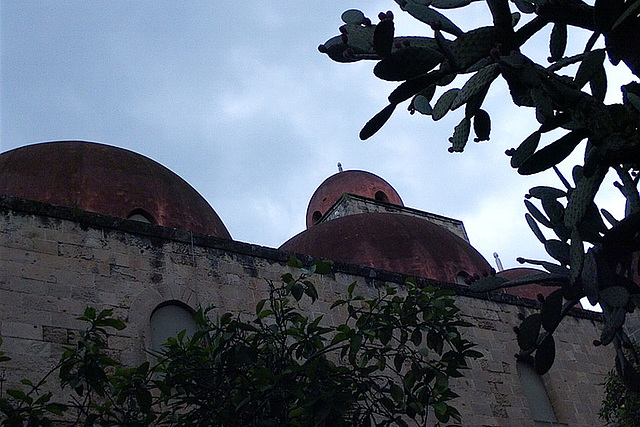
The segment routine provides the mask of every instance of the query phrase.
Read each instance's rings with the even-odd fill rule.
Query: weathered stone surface
[[[88,305],[111,309],[129,325],[126,329],[109,338],[110,351],[128,364],[140,363],[148,357],[143,350],[151,345],[149,319],[154,309],[164,301],[177,300],[193,308],[213,304],[217,311],[252,312],[256,302],[267,295],[267,280],[276,280],[286,272],[296,272],[285,265],[290,254],[272,249],[199,235],[190,236],[178,231],[127,223],[125,229],[117,222],[90,214],[78,226],[77,211],[71,217],[62,209],[39,205],[37,210],[20,208],[10,200],[0,198],[0,281],[0,332],[4,340],[3,350],[14,359],[6,364],[8,383],[14,383],[23,377],[36,378],[56,363],[64,345],[72,342],[82,324],[76,319]],[[518,313],[531,314],[537,303],[505,294],[474,296],[464,287],[453,284],[436,283],[458,290],[457,303],[466,319],[476,326],[464,331],[486,357],[473,361],[464,378],[453,380],[454,389],[461,397],[456,403],[463,415],[463,424],[473,426],[534,425],[515,365],[514,355],[518,350],[512,327],[519,324]],[[597,414],[602,396],[600,382],[613,363],[612,349],[592,346],[601,326],[597,315],[578,313],[562,323],[556,333],[557,359],[550,373],[544,376],[545,386],[559,422],[568,425],[600,425]],[[344,294],[348,285],[356,280],[365,292],[375,292],[375,282],[403,283],[402,275],[336,262],[333,274],[315,279],[321,300],[310,308],[312,317],[327,313],[332,301]],[[333,313],[324,320],[330,323],[337,322],[339,314]]]

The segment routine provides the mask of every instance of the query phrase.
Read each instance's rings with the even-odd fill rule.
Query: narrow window
[[[377,191],[374,196],[375,200],[387,203],[389,203],[389,199],[385,193],[381,191]]]
[[[468,285],[467,281],[470,276],[466,271],[461,271],[457,274],[456,279],[456,283],[460,285]]]
[[[143,209],[139,208],[132,210],[127,216],[127,219],[151,224],[155,224],[156,223],[152,216],[148,212]]]
[[[557,421],[552,405],[550,401],[541,377],[535,371],[534,367],[528,361],[517,360],[517,369],[520,379],[531,413],[532,418],[535,422],[548,423],[556,423]]]
[[[322,217],[322,215],[320,211],[315,211],[312,216],[312,221],[314,225],[318,223]]]
[[[153,312],[150,319],[152,349],[156,351],[160,350],[169,337],[176,337],[181,331],[186,330],[186,337],[189,337],[197,331],[198,327],[195,321],[192,309],[179,301],[168,301],[159,305]]]

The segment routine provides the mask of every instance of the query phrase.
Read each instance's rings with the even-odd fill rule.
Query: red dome
[[[0,154],[0,194],[85,210],[121,218],[127,218],[136,215],[144,217],[154,224],[230,239],[230,234],[216,213],[201,195],[179,176],[153,160],[127,150],[102,144],[76,141],[64,141],[37,144],[23,147]]]
[[[527,285],[505,288],[502,289],[503,292],[512,295],[518,296],[524,298],[535,300],[538,294],[542,294],[545,298],[557,288],[557,287],[544,286],[536,284],[530,284],[532,285]],[[547,271],[526,267],[520,267],[516,268],[511,268],[498,272],[496,275],[510,280],[517,279],[536,274],[544,273]]]
[[[400,197],[393,187],[384,180],[376,175],[365,171],[355,170],[348,170],[336,174],[326,179],[318,188],[313,195],[309,203],[306,216],[306,224],[308,229],[315,224],[344,193],[349,193],[398,205],[404,206]]]
[[[419,217],[393,213],[363,213],[339,218],[319,224],[297,235],[282,245],[280,249],[332,260],[346,262],[416,276],[455,283],[457,275],[463,271],[471,274],[491,269],[489,264],[473,247],[456,235],[441,227]]]

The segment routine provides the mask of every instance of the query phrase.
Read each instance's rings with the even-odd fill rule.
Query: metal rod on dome
[[[339,172],[343,172],[342,164],[339,162],[337,163],[338,171]]]
[[[497,252],[494,252],[493,255],[494,256],[497,268],[497,271],[503,271],[504,269],[501,261]]]

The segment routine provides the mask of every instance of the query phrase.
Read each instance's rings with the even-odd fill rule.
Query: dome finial
[[[342,164],[339,162],[337,163],[338,171],[339,172],[343,172]]]
[[[501,261],[497,252],[494,252],[493,255],[494,256],[498,272],[499,271],[503,271],[504,269]]]

